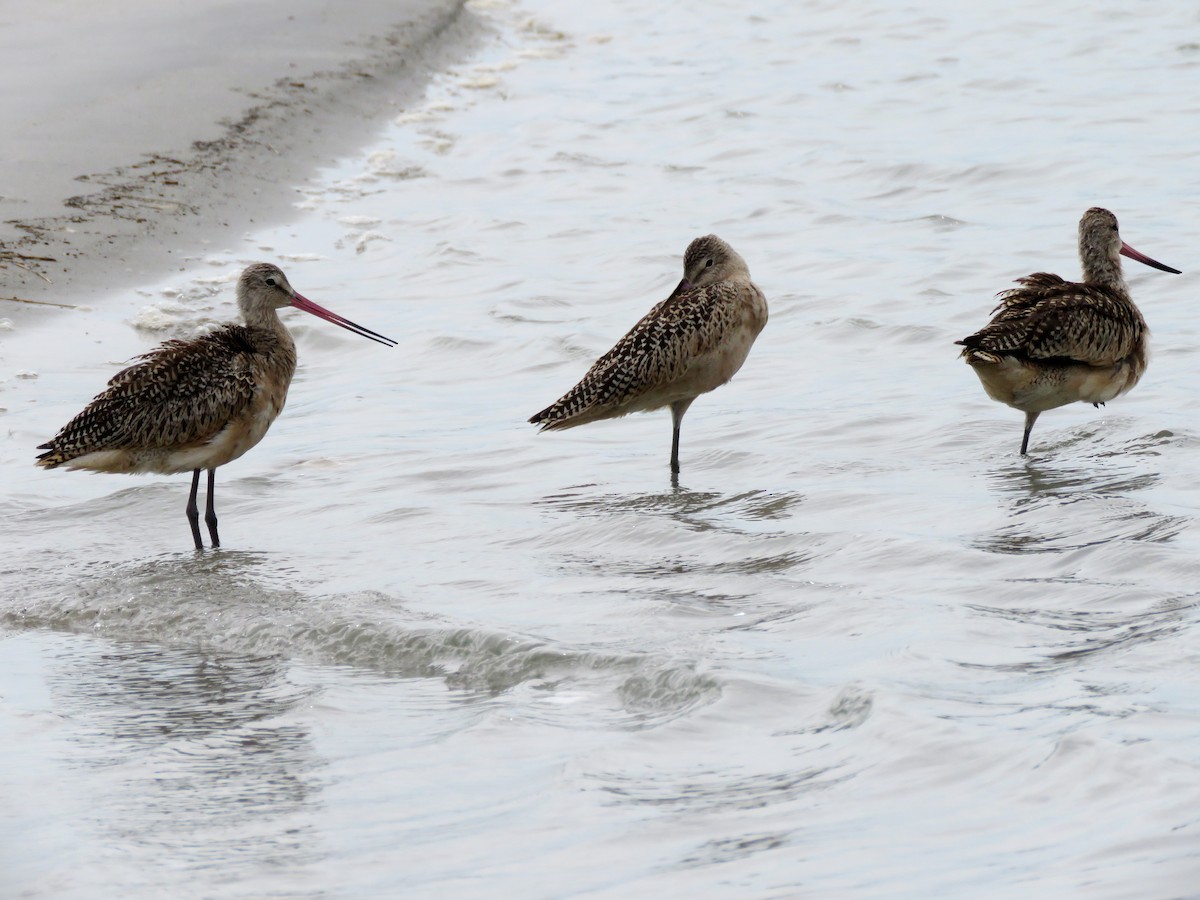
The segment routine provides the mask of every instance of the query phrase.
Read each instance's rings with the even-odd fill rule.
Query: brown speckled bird
[[[296,345],[275,311],[290,305],[390,347],[396,343],[348,320],[297,294],[277,266],[260,262],[245,269],[237,282],[238,303],[245,325],[229,324],[193,340],[169,340],[114,376],[105,389],[47,443],[39,446],[38,466],[78,468],[101,472],[174,474],[191,470],[193,478],[186,511],[197,550],[203,549],[198,521],[197,494],[201,469],[208,469],[206,522],[213,547],[220,547],[214,503],[215,468],[236,459],[258,443],[283,408],[296,365]]]
[[[764,295],[752,282],[744,259],[719,237],[710,235],[693,240],[684,255],[684,277],[669,297],[658,304],[589,369],[580,382],[555,403],[528,419],[545,430],[565,429],[634,412],[670,407],[673,423],[671,472],[679,473],[679,440],[682,417],[696,397],[728,382],[741,367],[769,315]]]
[[[1120,254],[1166,272],[1181,273],[1140,253],[1121,240],[1115,215],[1104,208],[1090,208],[1079,222],[1079,246],[1084,282],[1069,282],[1053,274],[1037,273],[1017,280],[1020,287],[1001,292],[992,322],[979,331],[955,343],[965,346],[961,355],[978,376],[990,398],[1025,412],[1025,427],[1020,453],[1026,454],[1032,426],[1041,412],[1078,401],[1098,406],[1133,388],[1147,368],[1147,325],[1129,294],[1121,271]]]

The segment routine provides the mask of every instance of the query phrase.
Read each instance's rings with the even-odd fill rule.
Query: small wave
[[[714,677],[697,671],[697,663],[630,652],[617,653],[412,615],[397,597],[374,592],[316,597],[289,585],[291,573],[271,571],[269,558],[253,553],[224,552],[206,557],[169,556],[126,566],[94,565],[65,581],[53,576],[28,586],[24,595],[9,598],[0,609],[0,625],[9,628],[84,632],[118,642],[150,642],[158,646],[198,649],[210,653],[358,668],[399,678],[437,678],[456,691],[494,695],[526,685],[559,692],[574,685],[613,693],[616,709],[636,727],[679,716],[720,696],[720,685]]]

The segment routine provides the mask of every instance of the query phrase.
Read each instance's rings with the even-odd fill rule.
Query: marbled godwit
[[[1036,273],[1017,280],[1021,286],[1001,293],[992,321],[984,328],[956,343],[964,346],[961,356],[973,367],[989,397],[1025,412],[1025,428],[1020,453],[1026,455],[1031,428],[1041,412],[1077,401],[1098,406],[1133,388],[1147,368],[1146,323],[1129,294],[1121,271],[1120,254],[1166,272],[1181,273],[1134,250],[1120,238],[1116,216],[1104,208],[1090,208],[1079,222],[1079,247],[1084,281],[1076,284],[1049,273]]]
[[[174,474],[192,470],[192,484],[186,511],[197,550],[203,549],[198,521],[197,494],[201,469],[208,469],[206,522],[213,547],[220,547],[214,505],[215,468],[236,459],[259,442],[282,409],[297,362],[294,341],[275,311],[290,305],[390,347],[397,343],[327,310],[295,292],[278,266],[261,263],[246,267],[237,284],[238,306],[246,325],[229,324],[191,341],[169,340],[111,378],[107,388],[42,448],[37,464],[48,469],[64,466],[101,472]]]
[[[679,473],[679,440],[682,417],[696,397],[728,382],[741,367],[768,318],[766,298],[752,281],[744,259],[720,238],[710,235],[693,240],[684,255],[684,277],[669,297],[652,308],[620,341],[594,364],[579,383],[557,401],[528,420],[546,430],[563,429],[669,405],[673,421],[671,472]]]

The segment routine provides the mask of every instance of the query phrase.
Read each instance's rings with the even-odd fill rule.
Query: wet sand
[[[430,75],[458,55],[477,35],[478,27],[461,0],[398,0],[394,3],[340,3],[318,0],[241,4],[220,0],[164,5],[148,0],[122,0],[98,6],[73,0],[40,9],[36,17],[0,16],[0,53],[17,88],[0,95],[0,159],[7,160],[0,203],[0,296],[69,303],[175,269],[183,259],[253,227],[287,219],[297,198],[296,186],[339,155],[351,151],[422,90]],[[7,301],[0,314],[9,317],[38,308]]]

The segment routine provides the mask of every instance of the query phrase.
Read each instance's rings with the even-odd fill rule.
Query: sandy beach
[[[17,86],[0,97],[0,114],[8,125],[0,134],[0,155],[6,166],[0,198],[0,261],[5,281],[1,296],[54,302],[112,289],[176,267],[175,260],[196,250],[197,243],[286,218],[296,199],[295,186],[338,155],[350,151],[422,90],[429,75],[470,44],[477,27],[461,0],[402,0],[386,3],[299,0],[246,3],[209,0],[183,5],[127,0],[101,6],[68,0],[42,6],[35,17],[10,15],[0,19],[0,49]],[[5,315],[19,314],[24,304],[9,303]]]

